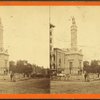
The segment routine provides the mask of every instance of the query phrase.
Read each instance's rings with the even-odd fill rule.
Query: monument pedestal
[[[9,56],[7,50],[1,49],[0,50],[0,74],[5,74],[9,69],[9,61],[8,60]]]

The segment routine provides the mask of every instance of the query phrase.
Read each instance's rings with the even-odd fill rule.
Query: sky
[[[82,49],[84,57],[83,55],[83,59],[86,60],[94,60],[94,59],[98,60],[99,59],[100,61],[100,6],[52,6],[50,11],[51,13],[51,17],[52,25],[53,23],[56,27],[54,28],[53,35],[54,43],[54,47],[63,48],[70,48],[71,38],[71,31],[70,31],[72,23],[71,19],[73,15],[75,18],[77,27],[78,45],[78,49]]]
[[[50,6],[52,7],[46,6],[0,6],[0,15],[1,21],[3,25],[4,44],[4,48],[9,50],[8,51],[10,56],[9,55],[9,60],[15,60],[13,61],[22,60],[28,60],[29,63],[35,64],[46,67],[49,67],[49,17],[51,18],[50,22],[56,26],[54,29],[53,34],[54,43],[54,47],[63,48],[70,48],[71,38],[70,26],[72,25],[71,17],[74,16],[76,21],[77,26],[78,46],[79,49],[82,49],[84,57],[84,60],[100,59],[100,7],[98,6]]]
[[[48,10],[49,11],[48,7],[38,6],[4,6],[0,6],[0,15],[1,21],[3,25],[4,44],[4,48],[7,49],[8,49],[9,55],[9,60],[17,61],[18,60],[26,60],[30,63],[32,64],[36,64],[40,66],[49,67],[49,33],[48,28],[49,30],[49,24],[48,26],[49,20],[49,14]]]

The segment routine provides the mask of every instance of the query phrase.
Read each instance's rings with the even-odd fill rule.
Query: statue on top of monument
[[[74,16],[72,18],[72,24],[76,24]]]

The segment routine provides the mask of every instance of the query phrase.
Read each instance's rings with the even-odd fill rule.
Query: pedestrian
[[[15,73],[11,72],[10,77],[11,81],[13,81],[13,78],[14,74]]]
[[[85,72],[84,77],[85,81],[87,81],[87,76],[88,76],[87,72]]]
[[[98,79],[99,77],[99,72],[98,74]]]

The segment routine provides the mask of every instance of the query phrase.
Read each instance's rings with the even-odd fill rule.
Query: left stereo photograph
[[[47,6],[0,6],[0,94],[49,94],[50,92],[50,81],[49,76],[50,72],[49,67],[49,7]]]

